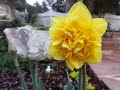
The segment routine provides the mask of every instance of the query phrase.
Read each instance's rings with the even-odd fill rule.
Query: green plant
[[[87,87],[89,90],[95,90],[95,88],[92,84],[88,84]]]
[[[8,44],[4,36],[1,37],[4,37],[0,39],[0,71],[4,71],[13,70],[15,67],[13,60],[13,58],[9,52],[8,51]],[[18,57],[19,62],[20,66],[20,67],[24,68],[28,68],[29,67],[28,60],[27,62],[24,58]]]
[[[79,72],[77,71],[73,71],[69,74],[71,76],[69,77],[76,79],[74,80],[78,80],[79,74]],[[91,84],[89,83],[90,77],[86,76],[87,78],[87,86],[88,90],[95,90],[95,87]]]
[[[69,74],[69,75],[76,80],[78,80],[79,71],[78,73],[78,71],[74,71]]]
[[[29,15],[26,15],[25,19],[27,23],[33,23],[34,22],[37,15],[36,16],[37,12],[36,8],[29,5],[26,6],[26,7],[28,14]]]
[[[94,13],[99,15],[104,14],[107,12],[108,13],[119,13],[119,0],[94,0],[94,10],[93,11]]]
[[[4,71],[13,69],[14,67],[14,65],[13,60],[11,56],[8,52],[7,45],[8,47],[7,42],[5,38],[1,38],[3,39],[0,39],[0,71]]]
[[[5,28],[9,28],[14,27],[13,22],[11,21],[7,22],[3,21],[3,23],[1,20],[0,25],[0,30],[1,34],[2,32]]]
[[[23,26],[22,18],[23,20],[23,18],[19,16],[18,16],[13,19],[13,23],[14,27],[18,27]]]

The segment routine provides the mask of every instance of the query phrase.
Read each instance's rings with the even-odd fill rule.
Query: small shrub
[[[0,32],[2,32],[5,28],[9,28],[14,27],[13,24],[13,23],[14,22],[10,21],[5,22],[7,21],[3,21],[1,22],[0,23]]]

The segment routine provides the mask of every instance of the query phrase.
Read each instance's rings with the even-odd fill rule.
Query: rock
[[[21,27],[17,29],[11,28],[6,28],[4,31],[5,34],[7,38],[8,42],[11,41],[12,41],[13,45],[15,46],[17,50],[17,54],[20,56],[25,57],[23,58],[28,58],[36,60],[44,60],[52,58],[48,55],[48,49],[50,41],[50,37],[48,33],[48,31],[45,31],[37,30],[31,26],[30,25],[26,25],[26,26]]]

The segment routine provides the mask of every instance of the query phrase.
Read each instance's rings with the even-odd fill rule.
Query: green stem
[[[33,90],[38,90],[36,88],[35,75],[35,69],[34,71],[33,66],[30,61],[30,69],[32,77]]]
[[[35,78],[36,90],[38,90],[38,62],[36,62],[35,69]]]
[[[82,68],[83,68],[83,90],[87,90],[87,84],[86,75],[87,77],[86,72],[86,64],[85,62]]]
[[[66,72],[68,80],[68,88],[66,89],[71,90],[72,90],[72,87],[69,75],[67,69]]]
[[[78,90],[83,90],[83,69],[81,68],[80,67],[79,72],[78,85]]]
[[[13,57],[15,65],[16,66],[20,67],[19,66],[19,64],[17,58],[17,51],[12,51],[10,52]]]
[[[86,77],[86,63],[84,63],[84,65],[79,69],[79,73],[78,84],[78,90],[87,90],[87,84],[86,80],[87,82]]]
[[[20,69],[17,57],[17,50],[13,43],[13,40],[10,40],[8,46],[9,44],[8,48],[9,46],[9,51],[13,57],[16,69],[17,69],[18,75],[20,79],[22,86],[24,90],[28,90],[28,88],[23,76],[22,73],[21,69]]]
[[[14,60],[14,61],[18,74],[19,77],[22,85],[24,89],[24,90],[28,90],[28,88],[25,81],[23,76],[22,73],[21,68],[20,70],[19,64],[17,58],[17,53],[16,52],[12,52]]]

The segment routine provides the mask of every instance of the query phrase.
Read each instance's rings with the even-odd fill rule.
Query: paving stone
[[[103,38],[103,59],[101,63],[94,65],[90,64],[92,65],[90,65],[93,70],[97,75],[99,79],[102,79],[105,84],[112,90],[120,90],[120,47],[119,49],[120,45],[120,36],[118,35],[114,35],[114,37],[112,38]]]

